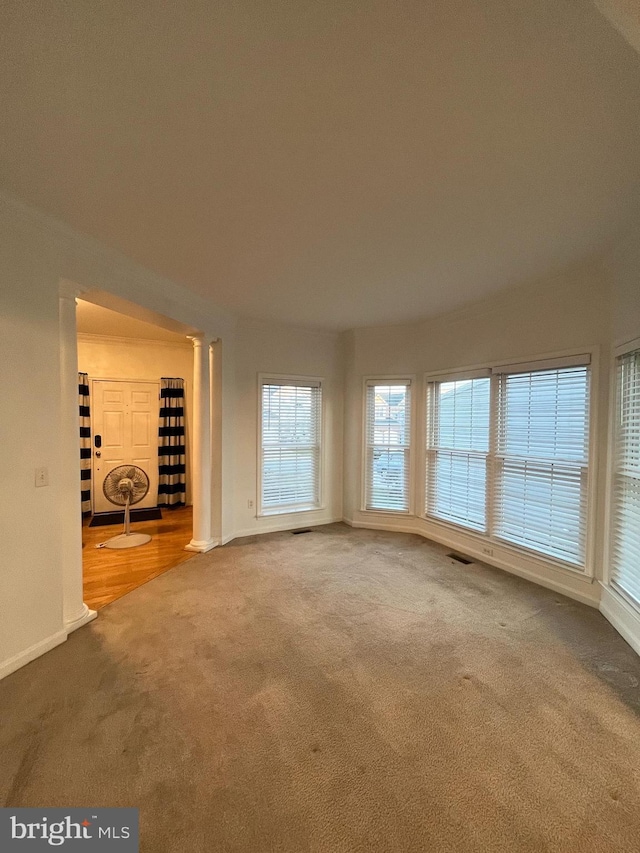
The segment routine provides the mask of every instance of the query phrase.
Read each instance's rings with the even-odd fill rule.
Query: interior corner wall
[[[640,212],[628,226],[615,245],[607,259],[607,269],[611,278],[613,301],[612,336],[614,343],[621,343],[640,337]]]
[[[322,524],[342,519],[343,377],[343,356],[339,335],[279,324],[242,319],[238,321],[235,338],[236,390],[235,404],[236,408],[235,490],[236,498],[235,536],[244,536],[267,531]],[[258,374],[289,375],[323,378],[323,410],[324,416],[323,449],[324,479],[323,508],[309,512],[263,516],[258,515],[257,475],[259,431]]]
[[[182,377],[185,381],[185,430],[186,436],[187,484],[186,499],[188,505],[192,503],[191,435],[193,420],[192,380],[193,372],[193,346],[189,343],[156,342],[151,340],[126,340],[104,336],[92,336],[78,335],[78,369],[88,374],[90,379],[122,379],[152,381],[159,381],[161,377]]]
[[[363,380],[364,376],[411,375],[416,377],[418,399],[424,373],[486,365],[493,362],[531,358],[574,349],[598,347],[600,360],[595,367],[598,391],[595,399],[597,459],[595,474],[597,479],[596,502],[595,560],[598,577],[602,570],[606,473],[607,426],[611,302],[610,281],[603,268],[602,260],[598,258],[571,268],[560,274],[513,289],[468,306],[463,310],[407,326],[356,329],[346,347],[345,456],[345,519],[351,524],[416,532],[490,562],[490,557],[483,557],[478,543],[461,531],[419,518],[363,512],[361,503],[363,414]],[[501,558],[499,548],[494,550],[495,564],[594,605],[599,597],[598,585],[570,571],[548,569],[540,560],[518,557],[517,563],[507,555]],[[419,515],[423,495],[416,495]]]
[[[363,438],[362,433],[362,378],[358,373],[356,331],[350,330],[342,333],[344,390],[343,466],[343,517],[348,521],[353,519],[360,506],[360,476],[361,472],[359,461]]]

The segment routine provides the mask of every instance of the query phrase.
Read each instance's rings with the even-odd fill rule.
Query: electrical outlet
[[[247,505],[249,509],[253,509],[254,505],[254,501],[252,499],[248,499],[247,504]]]
[[[494,553],[492,548],[487,547],[483,547],[483,553],[488,556],[492,557]]]
[[[44,487],[49,485],[49,481],[48,470],[46,467],[35,468],[35,487]]]

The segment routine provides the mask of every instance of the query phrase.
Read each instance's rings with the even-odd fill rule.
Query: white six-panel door
[[[104,477],[115,467],[122,464],[134,464],[143,469],[150,479],[150,489],[144,500],[137,504],[137,508],[155,507],[157,503],[158,477],[158,442],[159,384],[152,382],[92,380],[92,458],[93,462],[92,481],[93,513],[113,511],[117,509],[103,494]],[[97,435],[101,436],[101,448],[96,448],[95,439]]]

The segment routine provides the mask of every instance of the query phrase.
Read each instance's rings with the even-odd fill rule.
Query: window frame
[[[424,485],[422,500],[424,507],[424,518],[430,521],[441,522],[463,531],[486,537],[491,529],[490,520],[489,483],[493,469],[494,456],[492,423],[493,419],[494,387],[490,368],[476,368],[464,371],[451,371],[443,373],[425,375],[424,397],[424,463],[423,467]],[[430,486],[430,468],[431,456],[435,459],[440,448],[431,446],[431,434],[434,429],[433,396],[432,386],[448,382],[471,381],[477,379],[489,379],[489,403],[488,448],[486,453],[470,451],[458,451],[462,454],[479,458],[484,456],[485,464],[485,526],[484,530],[436,515],[429,506],[428,498]]]
[[[256,518],[270,518],[276,516],[297,515],[301,513],[318,512],[326,509],[325,502],[325,471],[326,467],[325,452],[325,395],[326,387],[324,377],[293,374],[259,373],[257,377],[257,423],[256,486]],[[318,447],[319,451],[318,474],[318,501],[314,506],[274,508],[263,508],[262,501],[263,472],[262,465],[263,443],[262,427],[263,423],[263,386],[268,384],[281,385],[294,384],[303,385],[307,383],[318,386],[320,390],[320,413],[318,425]]]
[[[592,374],[590,357],[586,356],[573,359],[546,359],[521,365],[516,364],[494,369],[497,383],[496,434],[496,444],[492,477],[494,489],[492,511],[496,510],[495,491],[499,485],[501,471],[513,464],[525,466],[530,463],[532,468],[538,466],[538,470],[551,469],[556,462],[555,458],[540,459],[534,455],[519,456],[500,448],[500,420],[504,413],[502,392],[506,390],[509,378],[520,376],[529,376],[541,373],[584,368],[586,373],[586,426],[587,432],[586,457],[584,461],[565,459],[559,459],[557,464],[559,468],[577,472],[580,492],[584,497],[585,506],[584,517],[580,516],[581,525],[584,529],[584,539],[583,562],[579,563],[556,556],[512,540],[495,532],[497,518],[494,511],[493,518],[492,538],[499,542],[509,544],[543,557],[548,560],[572,567],[583,573],[587,563],[587,538],[589,534],[589,510],[590,506],[589,481],[591,462],[591,409],[592,395],[591,382]]]
[[[616,410],[620,400],[617,378],[618,359],[626,355],[640,350],[640,336],[633,339],[617,343],[612,347],[609,376],[609,386],[611,390],[609,404],[605,512],[604,539],[604,560],[602,582],[607,591],[621,598],[636,614],[640,612],[640,604],[622,588],[613,582],[612,574],[612,561],[614,552],[613,541],[614,530],[613,515],[615,504],[613,491],[615,483],[616,465]]]
[[[493,556],[494,549],[507,554],[519,555],[570,573],[584,579],[592,580],[595,576],[596,485],[598,466],[598,420],[600,377],[600,349],[598,345],[524,357],[491,361],[448,370],[423,373],[421,417],[423,428],[419,446],[421,479],[418,517],[433,526],[435,530],[455,532],[468,538],[489,556]],[[587,469],[584,566],[579,566],[494,536],[495,522],[496,459],[498,443],[498,410],[499,374],[513,368],[520,371],[568,367],[575,366],[580,359],[589,366],[588,455]],[[483,533],[427,513],[426,497],[427,439],[427,407],[430,382],[469,378],[480,375],[483,370],[491,372],[489,439],[486,510],[487,532]]]
[[[386,516],[397,518],[415,517],[415,438],[416,408],[416,383],[414,375],[406,374],[384,375],[375,374],[363,376],[362,389],[362,419],[361,442],[361,464],[360,511],[369,515]],[[406,383],[410,396],[410,410],[408,464],[409,475],[407,487],[407,510],[402,510],[367,508],[367,452],[368,448],[367,439],[367,388],[372,385],[384,385],[394,383]]]

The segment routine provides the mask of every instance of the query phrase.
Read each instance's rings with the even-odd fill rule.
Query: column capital
[[[220,340],[218,337],[212,337],[210,338],[203,333],[195,333],[185,336],[190,340],[191,340],[194,346],[205,345],[211,347]]]
[[[71,281],[67,280],[60,280],[59,285],[58,292],[61,299],[75,300],[82,294],[83,290],[78,285]]]

